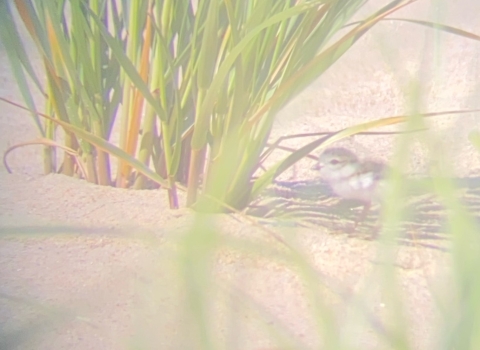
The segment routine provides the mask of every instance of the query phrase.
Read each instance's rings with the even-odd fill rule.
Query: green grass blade
[[[0,38],[5,48],[13,72],[21,93],[30,111],[37,111],[35,103],[24,73],[24,69],[25,69],[43,95],[44,93],[41,85],[27,57],[26,51],[21,43],[22,42],[20,36],[12,19],[13,17],[8,2],[2,1],[0,4]],[[45,136],[45,132],[36,112],[31,112],[32,117],[38,130],[42,136]]]
[[[268,169],[268,171],[255,180],[252,190],[251,197],[254,198],[258,196],[274,179],[291,166],[318,148],[323,149],[340,140],[368,130],[385,126],[403,123],[412,118],[412,116],[396,116],[394,117],[384,118],[373,121],[360,124],[347,128],[327,136],[325,136],[308,144],[297,150],[275,165]],[[426,117],[433,117],[452,114],[466,114],[474,112],[479,112],[480,110],[458,110],[454,111],[450,111],[430,113],[420,114],[417,116]]]
[[[399,18],[388,18],[383,21],[399,21],[411,23],[420,25],[428,27],[437,30],[448,32],[448,33],[464,37],[473,40],[480,41],[480,36],[473,33],[462,30],[458,28],[438,23],[427,21]]]
[[[56,119],[43,114],[39,113],[40,116],[51,121],[56,124],[62,126],[66,131],[74,134],[78,137],[94,145],[100,149],[124,161],[141,173],[155,182],[167,188],[169,187],[167,181],[151,170],[142,163],[121,149],[103,139],[80,128],[61,120]],[[0,97],[0,100],[16,106],[23,109],[27,110],[29,109]]]
[[[219,94],[220,89],[223,85],[226,78],[238,57],[255,39],[258,34],[265,29],[273,25],[286,19],[307,11],[318,5],[320,1],[312,1],[305,4],[302,4],[281,12],[273,16],[250,32],[231,50],[225,60],[221,63],[200,107],[198,111],[200,124],[195,128],[192,141],[192,148],[197,149],[202,148],[206,141],[208,117],[211,115],[215,103]]]
[[[125,53],[123,48],[120,44],[117,39],[112,36],[106,29],[101,21],[96,14],[89,10],[92,17],[96,23],[104,39],[109,46],[113,53],[113,57],[118,61],[120,65],[138,90],[140,90],[145,99],[152,105],[156,112],[162,120],[165,120],[165,114],[164,116],[159,102],[150,91],[148,85],[143,80],[132,62]]]

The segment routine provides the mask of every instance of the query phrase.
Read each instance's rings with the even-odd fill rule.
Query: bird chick
[[[383,163],[372,161],[360,161],[354,153],[344,148],[329,148],[322,153],[313,169],[318,170],[320,178],[327,183],[335,194],[341,198],[361,201],[364,205],[364,209],[361,216],[361,220],[363,220],[373,202],[379,199],[380,188],[383,187],[383,181],[386,167]]]

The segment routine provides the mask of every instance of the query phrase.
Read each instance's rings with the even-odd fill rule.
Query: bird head
[[[333,181],[350,177],[359,168],[359,161],[355,154],[347,149],[338,147],[339,148],[330,148],[324,151],[319,157],[317,164],[312,169],[319,171],[319,174],[322,179],[328,181]]]

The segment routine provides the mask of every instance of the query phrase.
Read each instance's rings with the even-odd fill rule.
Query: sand
[[[97,186],[61,175],[42,175],[41,146],[29,146],[14,151],[7,157],[12,173],[0,166],[0,307],[2,336],[0,348],[39,349],[195,349],[202,344],[194,325],[191,306],[185,300],[186,295],[199,293],[195,285],[186,285],[182,277],[182,242],[190,227],[200,227],[193,212],[185,207],[184,195],[180,194],[182,210],[169,210],[166,194],[162,191],[138,191]],[[404,302],[403,315],[412,349],[438,349],[440,313],[438,303],[449,280],[450,255],[446,252],[414,246],[391,247],[318,228],[291,228],[267,227],[296,246],[315,269],[312,285],[305,282],[297,266],[284,258],[289,251],[267,232],[240,217],[223,214],[213,216],[213,227],[221,231],[216,238],[250,244],[250,249],[242,249],[240,244],[226,245],[213,254],[214,277],[202,275],[202,266],[195,266],[193,271],[209,287],[207,328],[212,329],[212,341],[218,348],[239,349],[273,349],[278,338],[284,344],[301,344],[306,348],[318,348],[327,337],[319,332],[315,309],[324,305],[332,314],[331,322],[339,326],[341,340],[362,349],[385,349],[390,347],[378,336],[379,330],[367,321],[352,316],[361,299],[363,311],[375,319],[390,323],[392,314],[398,318],[391,291],[383,289],[380,276],[394,252],[396,283],[395,290]],[[398,22],[381,23],[363,38],[323,76],[281,111],[272,134],[272,139],[293,133],[331,131],[361,122],[410,112],[414,84],[420,84],[420,110],[427,112],[478,108],[478,82],[480,46],[477,42],[442,33],[439,39],[437,69],[430,69],[434,50],[432,32],[419,26]],[[480,158],[468,141],[468,132],[480,126],[479,113],[438,118],[430,122],[452,172],[459,176],[479,176]],[[0,153],[15,144],[35,139],[39,136],[29,115],[1,102],[0,117]],[[440,11],[441,22],[480,34],[480,25],[476,19],[480,6],[476,0],[449,2],[448,10]],[[340,143],[367,157],[389,162],[396,143],[393,136],[357,136]],[[0,96],[17,101],[21,100],[4,48],[0,47]],[[428,171],[428,151],[415,141],[409,166],[411,173],[424,174]],[[420,1],[397,15],[412,18],[431,18],[430,1]],[[308,179],[315,175],[310,170],[311,160],[304,160],[283,178]],[[30,55],[39,72],[42,63],[30,42]],[[301,139],[288,143],[297,147],[309,140]],[[37,94],[36,101],[41,107],[43,102]],[[311,297],[312,288],[316,289],[316,298]]]

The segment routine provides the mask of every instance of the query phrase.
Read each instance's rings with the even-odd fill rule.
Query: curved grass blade
[[[19,45],[22,41],[14,23],[12,14],[9,5],[7,1],[0,1],[0,39],[5,47],[5,50],[9,59],[11,67],[20,90],[25,102],[28,106],[30,110],[35,111],[36,108],[34,100],[26,79],[24,71],[25,70],[31,78],[41,93],[45,95],[41,84],[35,73],[30,61],[28,60],[26,52],[23,45]],[[45,131],[36,113],[32,111],[31,115],[41,135],[45,137]]]
[[[46,138],[41,138],[35,140],[19,143],[14,145],[10,147],[4,152],[3,158],[3,162],[5,169],[6,167],[7,172],[12,173],[7,161],[7,157],[9,153],[18,148],[31,145],[43,145],[60,148],[70,155],[74,157],[78,166],[81,171],[84,178],[87,178],[87,173],[84,165],[80,156],[77,151],[73,150],[73,149]]]
[[[101,138],[68,123],[51,117],[42,113],[38,113],[38,115],[63,127],[66,132],[72,133],[97,147],[102,150],[124,161],[148,178],[166,188],[169,188],[168,182],[136,159],[125,152],[125,151]],[[0,100],[25,110],[30,111],[29,109],[21,105],[0,97]]]
[[[342,139],[373,128],[401,123],[405,121],[407,117],[392,117],[378,120],[353,126],[327,136],[325,136],[306,145],[291,154],[271,168],[257,179],[255,181],[252,189],[251,198],[255,198],[262,191],[278,176],[291,166],[319,147],[322,149],[335,142]]]
[[[366,131],[375,128],[402,123],[412,117],[410,116],[396,116],[394,117],[384,118],[346,128],[330,135],[325,136],[308,144],[291,154],[271,168],[265,173],[255,180],[252,190],[251,199],[256,197],[262,191],[278,176],[291,166],[317,148],[323,149],[340,140]],[[475,110],[461,110],[440,112],[436,112],[421,114],[417,114],[417,116],[424,117],[432,117],[453,114],[463,114],[475,112],[479,112],[480,108]]]
[[[193,149],[201,149],[206,141],[208,129],[208,117],[211,113],[220,91],[228,74],[230,73],[231,69],[240,55],[246,48],[256,37],[261,31],[276,23],[305,12],[323,3],[319,1],[313,1],[308,3],[296,6],[273,16],[248,33],[229,53],[218,69],[207,91],[199,110],[197,124],[193,133],[192,146]]]
[[[454,27],[433,22],[427,21],[410,19],[394,18],[388,18],[384,21],[400,21],[412,23],[428,27],[437,30],[441,30],[452,34],[461,36],[473,40],[480,41],[480,36]]]
[[[276,111],[281,109],[284,105],[308,86],[324,72],[334,63],[356,42],[372,27],[386,16],[418,0],[395,0],[364,21],[325,50],[320,53],[302,67],[278,88],[273,96],[261,107],[257,111],[249,120],[249,126],[256,124],[261,117],[270,109],[274,107]]]

